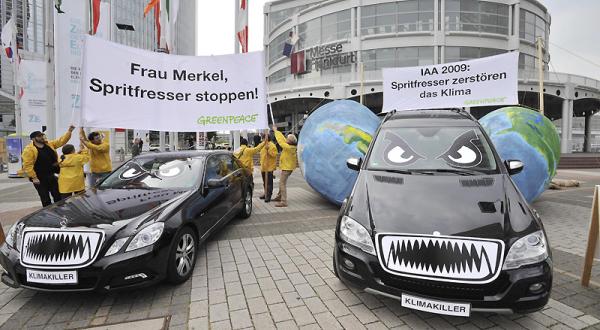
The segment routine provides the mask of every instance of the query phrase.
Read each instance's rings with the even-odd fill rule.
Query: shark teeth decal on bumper
[[[21,251],[21,264],[26,267],[45,268],[79,268],[84,267],[94,262],[98,254],[104,238],[104,232],[100,231],[74,230],[70,230],[32,229],[26,228],[23,235],[23,241]]]
[[[450,236],[381,233],[376,235],[377,254],[381,266],[386,272],[397,275],[438,281],[479,284],[488,283],[496,279],[500,272],[502,266],[504,251],[504,243],[500,240]]]

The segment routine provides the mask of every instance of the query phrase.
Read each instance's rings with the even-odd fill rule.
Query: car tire
[[[191,276],[193,272],[196,260],[198,246],[197,235],[191,227],[184,227],[175,236],[171,250],[167,267],[167,280],[173,284],[179,284],[188,280]]]
[[[242,209],[239,214],[239,218],[245,219],[250,217],[252,213],[253,204],[252,197],[252,191],[249,186],[244,193],[243,205]]]

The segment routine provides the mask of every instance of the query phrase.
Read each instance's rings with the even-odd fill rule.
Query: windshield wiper
[[[410,170],[392,169],[371,169],[369,170],[378,171],[382,171],[391,173],[404,174],[411,175],[415,172]]]
[[[461,169],[429,169],[425,171],[431,172],[444,173],[452,173],[465,176],[471,176],[476,174],[472,171]]]

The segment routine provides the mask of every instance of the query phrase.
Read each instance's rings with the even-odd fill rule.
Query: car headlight
[[[126,238],[121,238],[116,240],[111,246],[105,254],[105,256],[109,256],[114,254],[121,250],[121,249],[130,237],[124,237]]]
[[[516,241],[511,247],[506,257],[504,264],[503,269],[515,269],[525,265],[537,263],[545,260],[548,256],[548,249],[545,237],[542,231],[540,230],[525,236]]]
[[[346,242],[356,246],[365,252],[370,253],[368,254],[376,255],[375,250],[371,236],[365,227],[358,223],[358,222],[347,216],[343,216],[340,225],[340,237]]]
[[[13,224],[6,235],[5,240],[6,241],[7,245],[19,251],[22,240],[22,231],[24,224],[19,222],[18,222],[14,224]]]
[[[164,227],[164,222],[157,222],[146,227],[136,234],[126,249],[126,252],[138,249],[155,243],[160,237],[163,231]]]

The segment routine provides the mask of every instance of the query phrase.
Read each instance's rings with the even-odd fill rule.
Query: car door
[[[216,187],[209,187],[207,182],[211,179],[215,179],[220,180],[224,178],[221,168],[222,163],[219,155],[215,155],[207,157],[205,168],[203,182],[201,186],[202,191],[201,198],[203,199],[202,203],[203,207],[200,213],[196,215],[195,220],[203,236],[215,227],[223,218],[226,215],[229,208],[228,191],[226,186]]]
[[[243,192],[244,174],[243,170],[233,158],[232,155],[223,155],[224,162],[225,160],[230,173],[228,174],[229,184],[229,188],[228,192],[230,201],[230,207],[234,217],[239,209],[239,208],[243,199]]]

